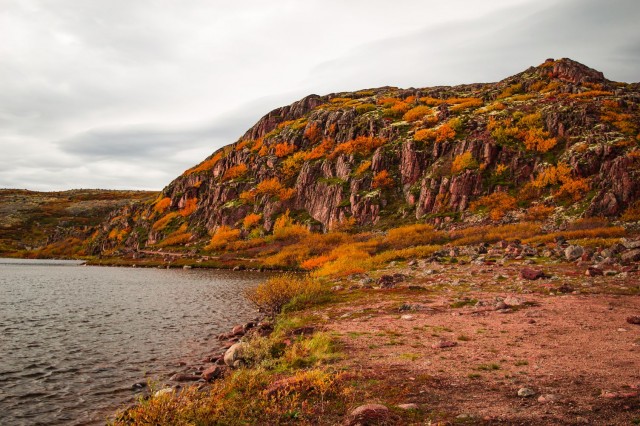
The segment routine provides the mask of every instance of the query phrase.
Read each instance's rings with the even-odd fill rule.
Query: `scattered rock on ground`
[[[543,278],[547,277],[546,276],[544,272],[540,270],[536,270],[531,268],[523,268],[520,273],[520,276],[524,279],[531,280],[535,280]]]
[[[386,406],[379,404],[367,404],[358,407],[351,411],[347,419],[346,424],[350,426],[365,425],[372,425],[381,424],[390,418],[390,411]]]
[[[211,381],[218,378],[222,375],[223,371],[223,367],[219,365],[215,365],[208,368],[202,372],[202,378],[207,381]]]
[[[437,349],[448,348],[457,346],[457,342],[451,341],[443,341],[445,340],[438,342],[433,344],[432,347],[433,349]]]
[[[640,325],[640,316],[631,316],[626,318],[627,323],[636,325]]]
[[[532,389],[525,387],[518,389],[517,395],[520,397],[531,397],[535,395],[535,391],[532,390]]]

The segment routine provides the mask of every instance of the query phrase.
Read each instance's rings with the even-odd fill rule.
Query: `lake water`
[[[244,289],[263,280],[265,275],[257,273],[203,270],[168,270],[137,268],[113,268],[80,266],[73,262],[57,261],[32,261],[0,259],[0,425],[104,424],[108,415],[122,405],[134,401],[139,390],[133,390],[132,385],[138,382],[166,382],[173,372],[185,372],[188,367],[177,367],[180,360],[197,367],[203,357],[220,352],[220,345],[215,336],[236,324],[248,321],[256,316],[256,312],[242,296]]]

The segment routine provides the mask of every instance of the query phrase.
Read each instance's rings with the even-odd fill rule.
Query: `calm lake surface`
[[[215,336],[234,325],[255,318],[256,312],[243,297],[243,289],[261,282],[266,276],[258,273],[204,270],[168,270],[137,268],[113,268],[80,266],[73,262],[57,261],[33,261],[0,259],[0,425],[104,424],[108,416],[121,405],[133,401],[141,390],[133,390],[132,385],[138,382],[166,382],[173,372],[185,372],[187,367],[177,367],[181,360],[189,366],[200,365],[198,361],[207,355],[220,352],[220,345]]]

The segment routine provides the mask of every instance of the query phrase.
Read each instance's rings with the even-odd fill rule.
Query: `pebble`
[[[526,387],[522,387],[524,388],[520,388],[517,392],[517,395],[520,397],[531,397],[535,395],[535,392],[531,389]]]
[[[403,315],[402,314],[401,319],[404,320],[410,321],[414,319],[415,318],[411,315]]]
[[[418,410],[419,408],[419,406],[417,404],[413,403],[403,403],[405,404],[400,404],[396,406],[399,408],[405,410]]]

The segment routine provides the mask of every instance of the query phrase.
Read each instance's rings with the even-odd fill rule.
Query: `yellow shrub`
[[[382,243],[397,249],[413,246],[431,244],[443,242],[445,237],[444,233],[435,230],[433,226],[426,224],[414,224],[412,225],[407,225],[392,229],[390,229],[384,238]]]
[[[242,163],[231,167],[225,171],[224,175],[222,177],[222,181],[225,181],[237,178],[242,176],[246,173],[248,169],[246,165]]]
[[[418,106],[413,108],[409,110],[404,114],[403,119],[410,122],[420,120],[427,115],[431,114],[432,112],[431,108],[427,106],[421,105],[423,106]]]
[[[222,249],[227,246],[227,244],[237,241],[240,238],[241,232],[239,229],[232,229],[226,226],[220,226],[214,233],[211,239],[209,244],[204,248],[207,250],[218,250]]]
[[[472,156],[471,152],[467,151],[467,152],[456,156],[453,161],[451,168],[451,173],[455,174],[468,169],[474,169],[478,167],[478,163]]]
[[[243,224],[244,228],[249,229],[253,227],[258,224],[262,217],[262,216],[263,215],[259,214],[249,213],[243,220]]]
[[[197,205],[198,199],[196,198],[190,198],[188,199],[187,199],[183,208],[179,211],[181,216],[185,217],[190,215],[197,209]]]
[[[296,297],[305,296],[309,296],[320,293],[322,289],[318,281],[308,278],[303,278],[292,275],[287,274],[270,278],[256,287],[251,289],[246,292],[246,297],[250,301],[263,312],[273,316],[280,312],[286,304]]]
[[[157,213],[162,213],[169,207],[171,203],[171,199],[168,197],[164,197],[166,198],[163,198],[154,205],[154,211]]]
[[[158,231],[162,230],[175,218],[179,216],[179,212],[171,212],[156,221],[152,226],[152,230]]]
[[[489,216],[491,219],[496,221],[502,219],[507,212],[516,208],[516,199],[503,192],[494,192],[475,201],[470,204],[471,211],[477,211],[481,208],[487,208],[489,211]]]
[[[276,219],[273,229],[273,237],[277,240],[292,239],[298,239],[309,234],[310,232],[305,226],[297,224],[290,216],[289,209],[286,212]]]

